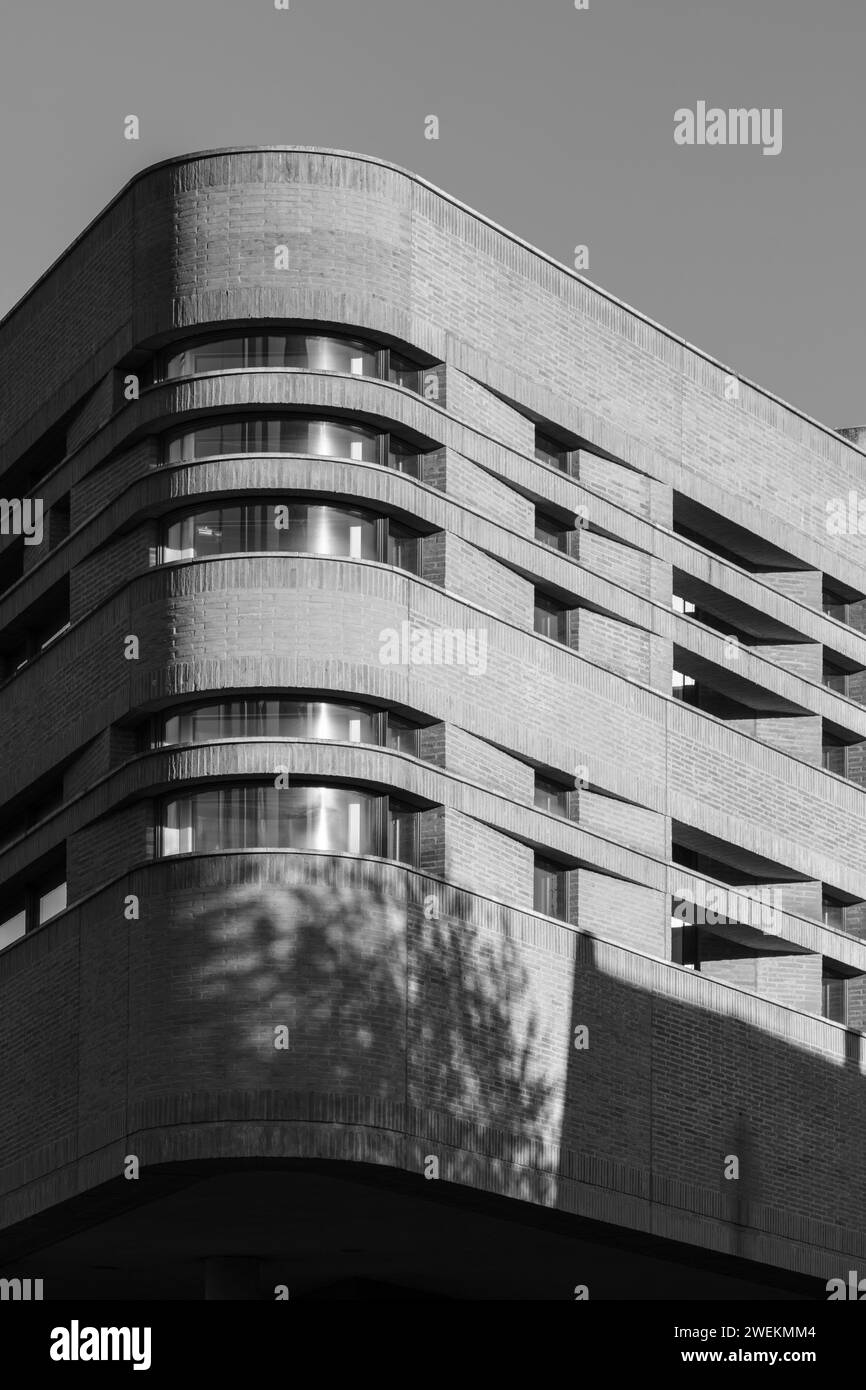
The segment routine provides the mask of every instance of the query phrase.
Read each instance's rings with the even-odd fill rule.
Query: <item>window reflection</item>
[[[285,453],[380,464],[420,479],[422,455],[416,446],[390,433],[381,433],[367,426],[355,423],[288,414],[263,418],[242,418],[222,417],[205,421],[195,427],[177,431],[165,437],[163,456],[167,464],[178,464],[206,458],[251,453]]]
[[[320,371],[357,375],[394,381],[416,392],[420,390],[420,370],[417,363],[403,355],[365,340],[337,334],[291,331],[230,335],[196,341],[169,351],[164,360],[162,376],[166,379],[211,372],[260,368]]]
[[[379,434],[366,426],[296,415],[285,415],[277,417],[244,419],[218,419],[169,436],[166,459],[170,463],[186,462],[206,457],[244,453],[295,453],[324,457],[340,458],[376,463],[379,459]]]
[[[220,853],[238,850],[284,849],[337,853],[389,855],[403,862],[414,862],[416,811],[385,796],[351,788],[306,785],[281,790],[269,785],[248,784],[208,789],[165,801],[161,821],[163,854]]]
[[[419,724],[391,712],[351,702],[311,700],[293,697],[251,697],[193,705],[165,713],[152,731],[152,746],[200,743],[248,738],[315,739],[385,746],[395,751],[419,756]]]
[[[273,504],[245,502],[210,508],[165,521],[161,561],[165,563],[247,552],[300,553],[381,561],[420,574],[421,536],[399,522],[354,507],[307,503]]]

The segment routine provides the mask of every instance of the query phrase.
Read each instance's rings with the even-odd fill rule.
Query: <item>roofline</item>
[[[380,157],[326,147],[283,145],[242,145],[196,151],[158,161],[137,172],[68,245],[0,320],[0,333],[27,301],[109,212],[143,179],[159,169],[219,156],[262,152],[311,154],[353,160],[387,169],[403,176],[489,227],[507,239],[690,352],[741,382],[762,396],[825,434],[837,439],[848,448],[866,457],[866,450],[840,434],[839,429],[857,426],[830,427],[751,380],[590,280],[414,172]]]

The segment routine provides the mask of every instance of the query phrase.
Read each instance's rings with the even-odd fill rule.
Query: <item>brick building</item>
[[[860,432],[824,429],[415,176],[376,159],[306,148],[216,151],[167,161],[138,174],[0,324],[0,492],[44,505],[41,544],[5,508],[0,546],[0,1037],[0,1274],[44,1279],[45,1298],[359,1297],[536,1298],[824,1297],[825,1281],[866,1265],[864,1030],[866,1023],[866,581],[859,530]]]

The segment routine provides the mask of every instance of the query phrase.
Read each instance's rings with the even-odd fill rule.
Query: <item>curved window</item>
[[[418,727],[399,716],[367,706],[335,701],[314,701],[295,698],[256,697],[187,706],[162,716],[155,731],[154,743],[165,745],[256,738],[332,740],[385,746],[414,755],[418,754]]]
[[[367,426],[349,422],[290,414],[260,418],[219,417],[164,437],[163,460],[169,464],[190,462],[209,457],[250,453],[287,453],[379,464],[419,478],[421,470],[421,457],[417,447],[392,434],[379,432]]]
[[[220,853],[239,850],[285,849],[400,857],[404,863],[415,853],[414,821],[417,814],[411,807],[382,795],[353,788],[303,785],[280,790],[272,785],[248,784],[208,788],[163,802],[161,821],[161,851],[163,855],[191,853]]]
[[[293,369],[342,373],[393,381],[416,392],[421,391],[421,368],[403,355],[368,341],[331,333],[294,331],[272,333],[230,334],[195,340],[180,347],[173,347],[164,355],[161,375],[163,379],[231,370],[272,369]]]
[[[420,536],[398,522],[361,509],[345,506],[298,503],[236,503],[166,519],[163,533],[162,562],[196,559],[243,552],[300,553],[377,560],[418,574],[420,559]]]
[[[242,453],[293,453],[374,462],[379,462],[379,434],[368,427],[325,419],[314,419],[297,414],[267,418],[219,418],[169,437],[166,459],[169,463],[190,461],[204,457]]]

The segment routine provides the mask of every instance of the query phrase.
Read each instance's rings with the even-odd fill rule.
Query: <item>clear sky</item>
[[[5,312],[133,173],[167,156],[226,145],[263,144],[315,145],[381,156],[412,170],[569,265],[577,243],[589,246],[588,278],[827,425],[866,424],[866,290],[862,271],[866,200],[863,166],[866,129],[866,0],[589,0],[589,10],[575,11],[574,0],[292,0],[286,12],[269,0],[4,0],[0,22],[0,134],[4,196],[0,213],[0,314]],[[773,158],[754,147],[677,146],[673,111],[700,101],[716,107],[783,108],[783,151]],[[140,141],[123,139],[123,117],[140,117]],[[424,139],[424,117],[439,116],[440,140]]]

